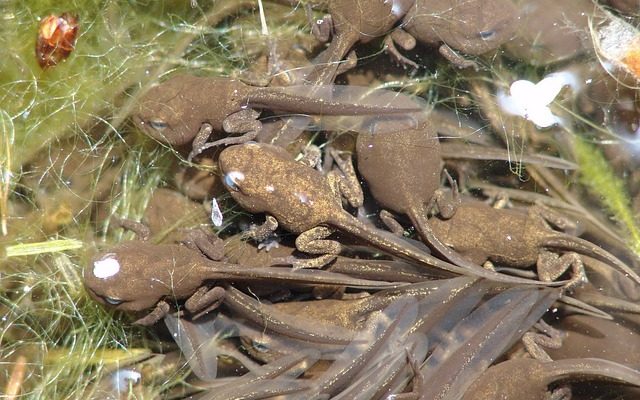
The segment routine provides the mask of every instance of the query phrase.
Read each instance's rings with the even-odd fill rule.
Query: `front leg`
[[[195,157],[200,154],[204,150],[204,146],[206,146],[207,142],[213,131],[212,125],[208,123],[203,123],[200,127],[198,132],[194,138],[192,142],[192,149],[187,158],[187,161],[190,162]]]
[[[134,221],[129,219],[112,216],[111,220],[118,226],[126,230],[130,230],[136,235],[137,239],[142,241],[146,241],[151,237],[151,232],[148,226],[140,222]]]
[[[334,232],[330,228],[324,227],[316,227],[301,233],[296,239],[295,243],[297,250],[311,254],[320,254],[322,255],[314,259],[304,260],[304,266],[294,265],[294,267],[315,268],[320,268],[334,260],[343,248],[339,242],[332,240],[323,240]]]
[[[513,208],[513,204],[510,199],[509,195],[503,191],[499,191],[492,196],[488,199],[492,207],[496,209],[508,209]]]
[[[332,35],[333,27],[333,21],[331,15],[327,14],[320,20],[316,20],[313,15],[313,11],[310,4],[307,3],[305,7],[306,16],[311,26],[311,31],[315,38],[319,41],[323,43],[327,43]]]
[[[266,240],[272,236],[278,227],[278,222],[275,217],[266,214],[264,223],[258,226],[254,226],[243,233],[243,238],[250,238],[258,242],[262,242]]]
[[[224,256],[224,241],[216,235],[201,228],[194,229],[187,229],[185,233],[185,239],[180,242],[189,248],[201,252],[209,258],[216,261],[222,260]]]
[[[443,170],[451,188],[451,193],[449,197],[444,189],[437,189],[434,194],[428,206],[428,210],[431,211],[434,207],[437,207],[437,213],[444,219],[448,219],[452,217],[461,203],[458,186],[456,182],[446,170]]]
[[[529,216],[544,222],[547,226],[551,225],[570,235],[577,236],[582,233],[583,229],[578,220],[573,220],[566,216],[542,204],[537,204],[530,207],[528,211]]]
[[[404,238],[405,236],[405,229],[395,218],[389,211],[382,209],[379,214],[380,219],[384,224],[391,232],[397,236]]]
[[[403,49],[408,51],[414,49],[416,45],[416,39],[410,34],[400,28],[397,28],[384,38],[385,51],[402,66],[406,68],[408,66],[415,69],[420,68],[418,64],[404,56],[397,48],[394,44],[398,44]]]
[[[149,314],[144,317],[134,321],[134,324],[145,326],[153,325],[163,318],[169,313],[170,309],[170,305],[162,300],[157,303],[155,308]]]
[[[205,150],[214,147],[225,145],[241,144],[255,139],[262,127],[262,123],[256,119],[260,116],[260,112],[250,108],[239,111],[228,116],[224,120],[222,125],[225,132],[232,134],[235,133],[240,133],[243,135],[236,137],[228,137],[211,142],[205,142],[211,133],[211,128],[206,128],[207,123],[202,125],[207,129],[201,129],[193,143],[193,148],[188,157],[188,161]]]
[[[185,307],[190,313],[194,315],[194,320],[219,307],[225,296],[225,288],[217,286],[211,289],[205,287],[201,287],[190,297],[189,297],[185,303]]]
[[[465,58],[459,54],[446,44],[442,44],[439,48],[440,54],[457,67],[461,69],[474,68],[477,72],[479,69],[478,64],[474,61]]]
[[[522,342],[526,350],[535,359],[544,362],[552,362],[552,359],[542,347],[557,349],[562,346],[566,333],[554,328],[542,320],[541,320],[533,326],[540,333],[534,332],[528,332],[523,335]],[[567,400],[571,399],[571,389],[569,385],[564,383],[554,389],[549,397],[550,400]]]
[[[364,195],[353,165],[351,156],[348,156],[345,160],[337,150],[331,148],[330,154],[337,165],[342,175],[339,174],[335,175],[333,174],[329,175],[329,179],[334,181],[333,186],[338,189],[339,193],[355,208],[361,207],[364,203]]]
[[[317,146],[312,144],[305,147],[302,151],[302,155],[299,162],[311,168],[322,168],[322,154],[321,149]]]

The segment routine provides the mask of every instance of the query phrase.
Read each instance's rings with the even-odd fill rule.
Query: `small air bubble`
[[[214,225],[214,226],[218,227],[222,226],[223,220],[223,215],[217,201],[214,197],[211,202],[211,219]]]

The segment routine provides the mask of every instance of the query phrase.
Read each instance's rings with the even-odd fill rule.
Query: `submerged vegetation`
[[[132,398],[176,398],[193,390],[189,367],[165,332],[135,326],[128,315],[113,312],[92,300],[83,286],[82,271],[97,250],[135,236],[112,225],[111,215],[140,221],[155,188],[172,185],[177,163],[215,176],[218,166],[189,164],[183,152],[149,139],[138,131],[129,120],[134,107],[149,88],[177,70],[208,76],[231,76],[256,81],[272,44],[287,48],[300,48],[308,55],[319,45],[312,37],[303,6],[295,8],[266,1],[231,0],[199,1],[194,8],[189,1],[176,0],[156,1],[40,0],[27,2],[6,1],[0,9],[0,55],[3,61],[0,71],[0,390],[9,399],[120,398],[110,392],[114,379],[122,383],[121,391]],[[430,106],[438,104],[466,122],[467,114],[484,122],[478,133],[489,126],[505,128],[501,144],[510,150],[508,167],[491,165],[485,174],[495,173],[530,190],[546,182],[550,191],[585,190],[594,195],[584,208],[624,240],[635,253],[640,255],[640,230],[631,199],[640,195],[638,188],[629,189],[630,174],[604,157],[597,144],[621,139],[616,134],[577,132],[591,142],[538,131],[529,121],[512,122],[495,119],[486,111],[496,106],[495,90],[507,91],[511,73],[539,81],[546,73],[545,67],[516,64],[499,56],[482,60],[483,72],[462,71],[427,54],[421,62],[427,66],[411,73],[389,61],[382,50],[382,42],[373,42],[359,51],[361,73],[342,79],[351,83],[400,91],[425,97]],[[76,46],[65,61],[43,70],[38,64],[34,49],[40,19],[65,12],[78,16],[79,28]],[[566,185],[560,173],[549,177],[543,169],[523,172],[520,162],[526,150],[550,151],[549,156],[575,156],[581,182]],[[225,229],[235,217],[242,221],[246,215],[222,195]],[[128,379],[115,375],[130,368],[140,375]],[[553,111],[561,110],[572,98],[559,98]],[[354,147],[349,134],[334,140]],[[493,102],[479,110],[474,103]],[[316,139],[312,134],[302,147]],[[473,188],[475,176],[467,182]]]

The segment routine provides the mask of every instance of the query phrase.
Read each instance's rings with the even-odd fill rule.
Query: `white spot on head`
[[[266,192],[271,193],[272,193],[276,190],[275,189],[273,185],[267,185],[265,188]]]
[[[118,261],[115,257],[115,253],[108,253],[100,259],[94,262],[94,266],[93,271],[94,276],[101,279],[106,279],[111,277],[117,274],[120,269],[120,265]]]

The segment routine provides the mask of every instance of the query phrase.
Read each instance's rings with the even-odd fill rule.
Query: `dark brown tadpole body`
[[[134,122],[142,132],[161,142],[172,145],[184,145],[192,142],[204,132],[202,127],[207,127],[207,134],[200,140],[205,140],[213,132],[242,133],[253,132],[255,136],[262,126],[257,119],[260,114],[258,110],[268,109],[292,113],[319,115],[348,115],[355,116],[368,115],[416,113],[422,111],[421,105],[401,95],[402,103],[388,101],[391,93],[396,99],[399,95],[389,91],[378,91],[373,93],[374,101],[380,99],[380,104],[359,104],[353,101],[335,101],[334,97],[355,98],[364,91],[351,87],[338,87],[330,85],[317,86],[313,95],[307,95],[308,87],[304,91],[299,87],[264,87],[250,86],[236,79],[212,77],[200,77],[189,75],[176,75],[150,90],[139,103],[133,117]],[[197,153],[203,149],[195,149]]]
[[[612,321],[585,315],[571,315],[562,319],[558,327],[566,334],[561,347],[556,349],[550,348],[545,350],[554,360],[559,359],[589,357],[602,358],[631,367],[637,367],[640,363],[640,335],[636,330],[637,325],[621,318]]]
[[[316,66],[314,73],[307,79],[314,84],[329,84],[333,82],[339,64],[345,57],[351,48],[358,42],[365,43],[389,33],[395,25],[413,5],[414,0],[333,0],[329,2],[328,9],[330,19],[323,20],[321,24],[326,24],[331,21],[333,32],[333,38],[328,48],[315,58],[313,62]]]
[[[455,52],[472,55],[480,55],[496,49],[513,37],[517,26],[518,16],[518,11],[511,1],[507,0],[417,0],[414,5],[407,13],[403,19],[402,28],[417,41],[425,44],[438,45],[441,54],[460,67],[475,66],[474,62],[466,60]],[[398,43],[404,48],[410,49],[412,45]]]
[[[399,129],[393,132],[360,134],[357,140],[357,152],[358,170],[366,181],[375,200],[385,209],[408,216],[424,242],[450,262],[470,270],[477,270],[477,266],[445,246],[431,230],[427,220],[431,207],[436,205],[440,214],[449,217],[454,213],[457,206],[456,198],[450,199],[440,187],[443,164],[440,145],[436,130],[426,122],[416,129]],[[456,188],[451,192],[457,196]]]
[[[409,215],[420,213],[427,214],[426,206],[440,186],[443,164],[438,137],[436,132],[429,123],[424,123],[421,127],[414,129],[399,130],[383,134],[359,134],[357,140],[357,168],[366,181],[373,196],[381,206],[399,213]]]
[[[521,10],[519,21],[514,39],[505,44],[504,49],[513,59],[525,60],[531,65],[542,66],[572,59],[580,55],[593,52],[592,37],[590,29],[597,26],[606,19],[606,15],[600,7],[595,7],[591,0],[558,1],[552,0],[515,0],[514,4]],[[636,1],[636,10],[639,5]]]
[[[289,268],[255,268],[224,262],[210,260],[198,251],[179,244],[154,244],[143,241],[135,240],[122,243],[96,256],[83,272],[84,283],[89,294],[100,303],[125,311],[144,311],[156,307],[167,299],[179,300],[190,298],[200,290],[206,289],[209,282],[220,281],[261,281],[286,282],[290,284],[351,286],[353,284],[362,288],[386,288],[399,286],[393,283],[352,278],[345,275],[323,271],[293,271]]]
[[[571,359],[549,362],[543,362],[529,358],[521,358],[502,362],[486,370],[468,389],[461,400],[511,399],[544,400],[549,398],[549,386],[557,381],[577,380],[576,381],[594,380],[618,383],[629,385],[640,386],[640,372],[611,361],[593,358]]]

